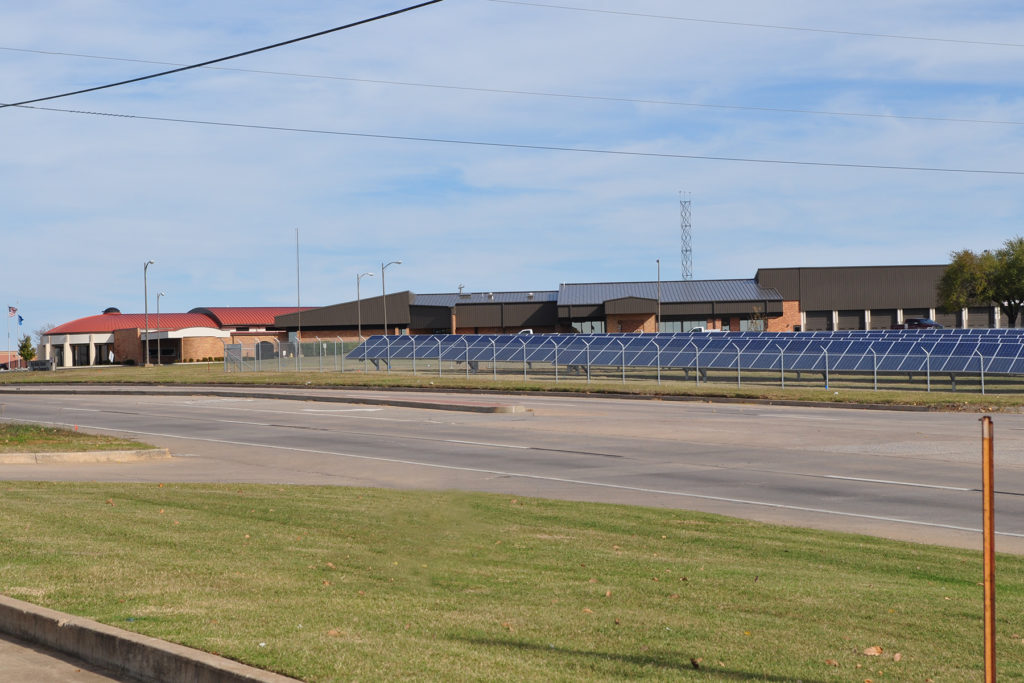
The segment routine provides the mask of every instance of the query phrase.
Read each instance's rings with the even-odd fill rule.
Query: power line
[[[657,105],[737,111],[746,111],[843,117],[869,118],[1019,126],[1024,125],[1024,121],[962,118],[919,115],[905,115],[886,113],[856,112],[745,105],[698,103],[674,100],[650,99],[497,88],[376,79],[228,67],[206,66],[210,69],[245,73],[387,85],[497,94],[651,105]],[[128,58],[16,48],[0,46],[0,50],[60,56],[172,66],[183,66],[175,63]]]
[[[227,56],[156,73],[117,82],[40,98],[36,98],[8,104],[0,104],[0,108],[30,104],[101,90],[138,82],[198,68],[265,51],[369,23],[391,17],[423,7],[441,2],[443,0],[428,0],[419,4],[366,19],[300,37],[253,49]]]
[[[18,105],[25,109],[142,120],[283,132],[288,132],[400,141],[420,142],[496,148],[566,152],[648,158],[686,159],[816,167],[828,167],[857,169],[993,175],[1024,176],[1024,171],[872,164],[808,161],[653,152],[626,151],[597,148],[555,146],[534,144],[466,140],[445,138],[380,134],[239,123],[115,113]]]
[[[488,0],[491,2],[554,9],[660,19],[755,28],[759,28],[867,37],[935,42],[1002,47],[1024,47],[1024,44],[929,37],[895,34],[887,34],[816,28],[766,24],[665,15],[650,14],[569,6],[514,0]]]

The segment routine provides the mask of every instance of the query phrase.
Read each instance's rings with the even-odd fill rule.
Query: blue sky
[[[562,0],[532,4],[471,0],[447,0],[411,13],[219,65],[39,105],[56,109],[235,124],[231,127],[18,108],[0,109],[0,192],[6,248],[0,258],[0,305],[18,305],[28,331],[117,307],[126,313],[143,311],[142,265],[149,259],[150,310],[162,290],[161,311],[180,312],[199,306],[290,305],[296,303],[295,230],[299,230],[302,304],[323,305],[354,299],[356,272],[378,273],[363,281],[363,296],[379,293],[381,261],[403,260],[387,270],[387,291],[439,292],[556,289],[559,283],[651,280],[661,259],[663,280],[680,277],[679,191],[692,198],[694,278],[752,277],[758,267],[943,263],[952,250],[993,248],[1022,231],[1024,175],[934,172],[754,163],[688,158],[694,156],[1024,172],[1024,46],[991,44],[1024,42],[1024,11],[1018,3],[873,0],[858,3],[650,0]],[[168,68],[147,62],[195,63],[338,26],[413,3],[355,0],[346,2],[67,0],[6,7],[0,30],[0,102],[20,101],[143,75]],[[666,155],[638,156],[359,137],[336,132]],[[793,108],[850,115],[764,111]],[[244,126],[330,131],[321,133],[269,130]]]

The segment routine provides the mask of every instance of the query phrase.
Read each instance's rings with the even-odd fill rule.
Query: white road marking
[[[467,472],[498,476],[612,489],[736,504],[887,522],[978,533],[982,533],[983,529],[908,519],[865,514],[752,500],[606,483],[471,467],[428,463],[410,460],[377,456],[239,441],[208,438],[188,437],[172,434],[148,432],[87,425],[78,425],[81,427],[149,436],[199,441],[249,447],[336,456],[369,461],[418,466],[436,469]],[[1024,538],[1024,533],[1003,532],[997,531],[997,535]]]
[[[491,447],[500,448],[515,449],[528,450],[532,448],[531,446],[492,443],[447,439],[440,442],[447,443]]]
[[[332,413],[330,414],[339,413],[364,412],[378,412],[384,409],[380,408],[358,408],[336,409],[315,409],[305,408],[300,412],[307,413],[316,413],[321,414]]]
[[[823,478],[832,479],[863,482],[912,487],[916,487],[937,489],[967,492],[974,491],[974,488],[964,487],[956,487],[940,485],[910,482],[852,477],[836,475],[822,475]]]

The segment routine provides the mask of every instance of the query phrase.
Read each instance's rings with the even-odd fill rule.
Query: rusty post
[[[984,577],[984,641],[985,679],[986,683],[994,683],[996,679],[995,626],[995,563],[994,540],[994,484],[993,480],[994,464],[993,426],[991,417],[982,417],[983,482]]]

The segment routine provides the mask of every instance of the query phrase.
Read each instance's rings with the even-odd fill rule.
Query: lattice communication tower
[[[680,225],[681,247],[681,274],[683,280],[692,280],[693,276],[692,249],[691,201],[688,194],[684,199],[683,193],[680,191]]]

